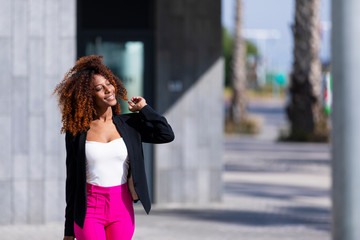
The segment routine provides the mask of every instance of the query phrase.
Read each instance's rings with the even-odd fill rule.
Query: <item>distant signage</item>
[[[275,80],[277,84],[281,86],[285,86],[286,82],[286,78],[285,74],[281,73],[277,73],[276,75],[275,73]]]
[[[332,109],[332,76],[330,72],[326,73],[325,72],[324,83],[324,109],[327,114],[330,114]]]
[[[266,82],[270,84],[276,83],[278,86],[283,87],[285,86],[287,82],[287,78],[285,74],[281,72],[268,72],[266,75]]]

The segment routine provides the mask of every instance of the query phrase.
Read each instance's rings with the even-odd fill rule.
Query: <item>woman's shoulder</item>
[[[120,120],[125,122],[132,121],[137,121],[139,118],[139,113],[123,113],[115,115],[114,116],[114,117],[116,120]]]
[[[124,127],[128,128],[128,127],[136,129],[138,129],[140,122],[140,118],[139,113],[124,113],[126,114],[122,114],[114,115],[114,122],[117,126]]]

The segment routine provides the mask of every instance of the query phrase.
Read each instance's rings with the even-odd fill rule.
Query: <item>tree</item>
[[[246,86],[246,60],[245,56],[246,52],[246,47],[245,42],[242,35],[242,0],[236,0],[236,14],[235,31],[234,46],[232,60],[232,77],[233,91],[232,106],[230,110],[230,118],[235,124],[239,124],[246,120],[247,114]]]
[[[321,64],[319,58],[320,32],[319,11],[320,0],[296,0],[295,18],[295,22],[292,28],[294,39],[294,46],[293,53],[294,59],[291,77],[291,84],[289,89],[290,93],[290,101],[287,107],[287,114],[291,124],[289,140],[301,140],[305,141],[315,134],[316,126],[320,121],[321,104]]]
[[[222,49],[225,62],[225,86],[227,87],[231,87],[231,78],[232,58],[233,52],[234,38],[230,32],[224,27],[222,27]],[[258,49],[256,45],[252,42],[250,40],[246,40],[246,56],[252,55],[253,56],[257,57],[258,55]]]

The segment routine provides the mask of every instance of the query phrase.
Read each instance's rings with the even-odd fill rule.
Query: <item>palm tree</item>
[[[289,139],[296,140],[308,140],[314,133],[321,117],[320,113],[321,109],[320,105],[321,101],[321,64],[319,58],[320,32],[319,11],[320,0],[296,0],[295,18],[295,22],[292,28],[294,39],[294,46],[293,53],[294,57],[293,68],[291,76],[290,95],[290,101],[287,107],[287,114],[291,124],[290,134]]]
[[[247,116],[246,86],[246,62],[245,64],[246,45],[242,35],[242,0],[236,0],[236,11],[235,34],[233,54],[232,61],[232,79],[233,91],[232,106],[230,110],[230,119],[236,124],[243,123]]]

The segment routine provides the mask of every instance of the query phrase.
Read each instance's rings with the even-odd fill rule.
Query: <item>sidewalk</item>
[[[222,203],[209,206],[204,206],[200,209],[191,208],[179,209],[175,208],[163,209],[155,208],[150,217],[141,213],[137,215],[137,231],[134,239],[144,240],[181,239],[205,239],[212,240],[233,239],[256,240],[276,240],[280,239],[291,240],[330,240],[330,179],[328,146],[324,144],[310,144],[276,143],[272,141],[255,139],[251,137],[227,136],[225,143],[226,148],[225,159],[224,186],[224,197]]]
[[[275,129],[285,121],[281,103],[260,103],[250,104],[250,112],[263,115],[265,124],[264,134],[255,137],[251,136],[225,136],[224,174],[223,172],[224,187],[223,202],[204,206],[176,206],[162,207],[154,206],[150,215],[146,215],[140,207],[136,206],[136,226],[134,240],[190,240],[194,239],[215,240],[243,240],[330,240],[330,164],[329,145],[322,144],[279,143],[275,141]],[[62,223],[55,223],[46,225],[0,226],[0,240],[23,240],[62,239],[63,227]]]

